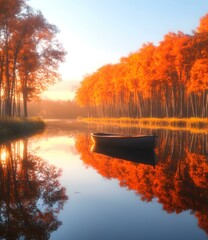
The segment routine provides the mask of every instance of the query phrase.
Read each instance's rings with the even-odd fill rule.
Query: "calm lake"
[[[208,133],[201,131],[196,132],[138,128],[88,124],[79,122],[51,120],[44,132],[27,138],[0,144],[0,205],[0,239],[14,239],[91,240],[139,240],[160,239],[158,240],[186,239],[197,240],[208,239]],[[158,136],[157,146],[153,154],[142,155],[137,161],[132,161],[105,155],[96,152],[92,145],[90,133],[94,131],[100,131],[127,134],[154,134]]]

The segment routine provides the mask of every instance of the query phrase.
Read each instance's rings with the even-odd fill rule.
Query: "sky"
[[[67,52],[66,61],[60,67],[60,72],[64,81],[52,87],[44,95],[45,97],[59,99],[66,99],[73,98],[76,89],[85,75],[92,73],[105,64],[119,62],[120,58],[128,55],[140,49],[144,43],[151,42],[157,45],[168,32],[174,32],[181,31],[190,35],[199,24],[199,19],[208,13],[208,0],[58,0],[28,0],[28,4],[35,9],[40,10],[49,23],[56,25],[60,31],[58,35],[59,40]]]

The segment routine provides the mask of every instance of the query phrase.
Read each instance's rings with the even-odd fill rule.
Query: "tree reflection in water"
[[[40,158],[31,154],[28,150],[28,144],[27,140],[25,140],[12,143],[7,143],[0,146],[0,239],[9,239],[13,240],[20,239],[49,239],[51,232],[56,231],[62,223],[58,219],[58,214],[63,207],[68,198],[66,194],[66,189],[60,185],[59,178],[61,174],[61,171]]]
[[[157,134],[159,139],[157,151],[157,165],[154,167],[148,165],[131,162],[91,152],[90,147],[92,143],[89,135],[79,135],[76,140],[76,146],[81,155],[81,159],[86,165],[91,166],[97,170],[99,174],[107,178],[115,178],[119,180],[121,186],[135,191],[140,196],[143,201],[150,201],[154,198],[157,198],[159,203],[163,204],[163,209],[168,213],[180,213],[189,210],[198,220],[198,226],[208,234],[208,176],[208,168],[207,155],[208,149],[207,134],[199,135],[191,134],[190,137],[187,133],[177,132],[179,133],[162,131]]]

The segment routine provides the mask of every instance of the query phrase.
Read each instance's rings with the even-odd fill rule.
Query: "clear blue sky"
[[[64,47],[68,53],[65,64],[60,69],[64,80],[73,81],[81,81],[84,75],[95,71],[104,64],[117,62],[122,56],[126,56],[131,52],[138,50],[144,43],[151,42],[156,44],[163,39],[163,36],[169,32],[174,32],[181,31],[185,33],[189,33],[197,27],[199,23],[199,19],[208,12],[208,0],[58,0],[28,0],[28,4],[36,9],[41,10],[46,19],[57,26],[61,32],[59,36]]]

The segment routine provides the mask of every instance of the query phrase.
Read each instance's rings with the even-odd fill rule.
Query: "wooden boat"
[[[156,136],[154,135],[143,135],[129,136],[116,134],[104,133],[92,133],[91,136],[92,139],[95,144],[124,148],[144,149],[154,149],[156,141]]]
[[[109,146],[101,145],[97,144],[93,144],[91,148],[91,151],[94,153],[101,154],[110,157],[114,159],[120,159],[133,162],[136,163],[140,163],[142,164],[155,166],[156,164],[156,155],[154,149],[147,150],[139,149],[135,149],[121,148]]]

